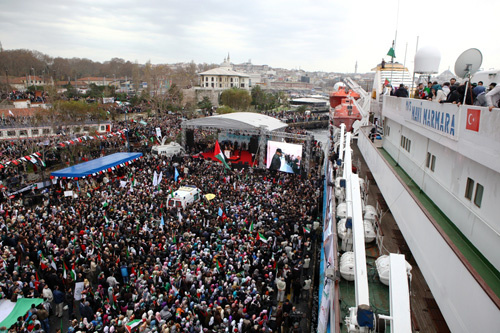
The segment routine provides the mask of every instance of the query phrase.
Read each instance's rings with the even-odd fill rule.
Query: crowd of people
[[[149,154],[125,168],[82,180],[59,180],[44,196],[43,205],[26,206],[22,195],[0,205],[0,296],[14,301],[20,297],[43,298],[43,303],[34,307],[11,328],[11,332],[54,332],[57,328],[49,326],[51,317],[68,318],[68,332],[123,332],[134,322],[139,332],[299,332],[302,315],[290,301],[297,303],[301,296],[307,298],[311,287],[313,244],[319,227],[321,179],[313,174],[308,180],[296,175],[253,169],[224,172],[222,164],[192,157],[188,155],[174,159]],[[204,194],[214,194],[215,198],[209,201],[203,197],[185,209],[170,207],[167,201],[182,184],[197,186]],[[131,135],[148,140],[157,126],[161,126],[162,134],[173,138],[178,135],[178,123],[165,127],[165,118],[143,124],[120,123],[116,127],[129,128]],[[155,171],[164,175],[159,186],[153,186],[152,177]],[[73,191],[77,197],[64,197],[65,191]],[[291,292],[294,298],[286,300],[285,295]],[[315,149],[313,155],[319,154],[321,150]]]
[[[481,80],[476,83],[472,83],[468,87],[468,80],[459,85],[455,78],[451,78],[449,82],[445,82],[441,84],[436,81],[429,81],[427,85],[423,83],[419,83],[413,95],[413,98],[427,100],[442,103],[448,103],[460,105],[462,104],[488,107],[490,111],[494,108],[500,108],[500,88],[495,82],[489,83],[488,89]],[[409,97],[408,87],[402,84],[396,89],[386,85],[385,93],[398,97]]]

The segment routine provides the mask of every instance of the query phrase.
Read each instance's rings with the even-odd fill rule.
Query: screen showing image
[[[268,141],[267,146],[267,158],[266,165],[268,169],[298,174],[300,173],[300,167],[302,156],[302,145],[286,143],[284,142]]]

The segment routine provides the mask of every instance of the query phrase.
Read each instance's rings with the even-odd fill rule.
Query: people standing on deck
[[[495,108],[499,108],[500,106],[499,104],[500,100],[500,85],[498,85],[494,82],[490,84],[490,90],[487,92],[485,96],[486,102],[490,112]]]

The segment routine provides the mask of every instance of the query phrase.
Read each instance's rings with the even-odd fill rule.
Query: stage
[[[236,167],[245,167],[256,166],[257,162],[253,160],[252,155],[249,151],[243,150],[235,150],[231,158],[226,158],[226,162]],[[214,157],[214,152],[213,151],[209,152],[201,153],[192,157],[202,157],[206,159],[210,159],[214,161],[220,161]]]

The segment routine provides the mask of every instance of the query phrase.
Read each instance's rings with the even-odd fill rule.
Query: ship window
[[[42,130],[43,134],[50,134],[50,129],[46,128],[45,128]]]
[[[407,145],[407,149],[405,149],[409,152],[410,152],[411,146],[411,140],[407,139],[408,143]]]
[[[37,129],[32,129],[31,132],[32,135],[38,135],[39,134],[39,130]]]
[[[470,178],[467,178],[467,182],[466,186],[465,197],[470,200],[472,199],[473,189],[474,189],[474,185],[475,181]]]
[[[484,188],[481,184],[477,183],[476,187],[476,191],[474,199],[474,202],[476,206],[481,207],[482,198],[483,194]]]
[[[435,168],[436,156],[428,152],[427,154],[426,163],[426,167],[430,169],[432,171],[434,171]]]
[[[10,137],[16,136],[16,131],[10,130],[11,131],[7,131],[7,136],[12,136]]]

